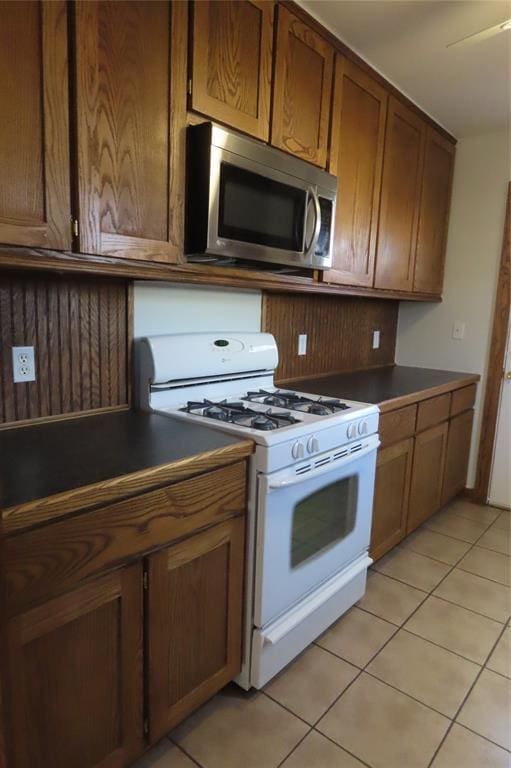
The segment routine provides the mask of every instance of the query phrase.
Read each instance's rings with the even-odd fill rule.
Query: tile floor
[[[232,684],[201,708],[136,764],[137,768],[382,768],[511,768],[511,586],[510,513],[457,499],[371,568],[365,597],[262,691],[246,693]]]

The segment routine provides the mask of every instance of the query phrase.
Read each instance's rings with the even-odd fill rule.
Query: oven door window
[[[304,562],[337,544],[347,537],[355,529],[358,495],[358,475],[352,475],[320,489],[303,499],[294,506],[292,521],[290,549],[290,564],[292,569],[299,567]]]
[[[221,164],[220,179],[219,214],[218,233],[219,237],[291,251],[302,252],[303,247],[306,195],[304,190],[288,185],[228,163]]]

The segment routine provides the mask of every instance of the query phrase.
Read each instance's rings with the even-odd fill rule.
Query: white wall
[[[399,314],[396,360],[399,364],[478,373],[482,375],[478,391],[468,482],[469,488],[474,485],[480,427],[481,407],[483,399],[498,268],[502,246],[507,186],[510,179],[510,136],[506,131],[459,140],[457,149],[450,223],[448,236],[443,300],[442,304],[418,304],[402,301]],[[467,323],[464,340],[452,340],[452,325],[457,320]]]
[[[134,288],[134,337],[159,334],[210,331],[259,331],[261,327],[261,295],[259,291],[238,290],[178,285],[169,283],[151,282],[136,282]]]

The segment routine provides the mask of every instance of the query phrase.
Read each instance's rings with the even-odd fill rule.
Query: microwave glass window
[[[319,202],[321,213],[321,228],[315,250],[315,255],[320,256],[327,256],[330,250],[330,238],[332,219],[333,204],[331,200],[319,196]]]
[[[358,493],[358,475],[353,475],[324,487],[297,503],[294,508],[292,523],[290,554],[291,568],[295,568],[305,561],[329,548],[344,539],[355,529]]]
[[[303,245],[306,192],[302,190],[267,178],[230,164],[222,163],[220,177],[220,202],[218,234],[220,237],[293,251],[301,251]]]

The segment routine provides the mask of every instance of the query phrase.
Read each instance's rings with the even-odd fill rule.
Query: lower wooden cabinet
[[[157,740],[233,678],[241,669],[242,611],[244,545],[244,519],[238,516],[149,557],[148,611],[146,617],[148,632],[148,651],[149,733],[151,742]]]
[[[468,467],[473,421],[473,409],[456,416],[450,420],[449,425],[442,493],[442,504],[446,503],[465,487]]]
[[[142,599],[142,564],[137,564],[116,571],[20,614],[9,621],[7,639],[9,659],[8,702],[9,721],[6,728],[10,743],[9,768],[116,768],[130,764],[143,750]]]
[[[447,443],[448,425],[447,421],[418,434],[415,439],[415,443],[408,516],[407,532],[412,531],[438,510],[441,504],[442,483]]]
[[[371,557],[375,560],[379,558],[403,539],[406,533],[408,506],[413,450],[413,439],[407,439],[383,449],[378,452],[370,550]]]

